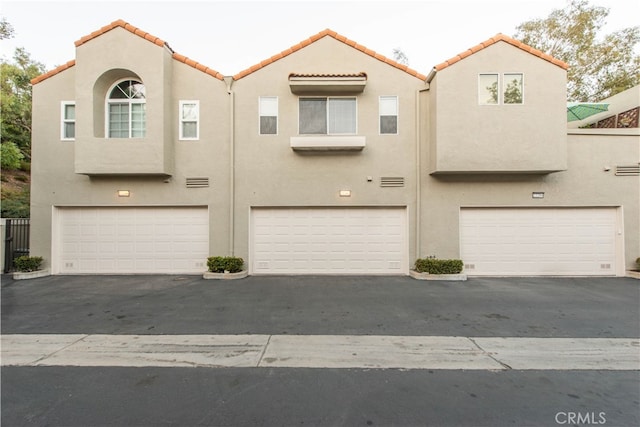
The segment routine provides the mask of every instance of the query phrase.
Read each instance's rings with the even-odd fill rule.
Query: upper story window
[[[299,99],[299,134],[319,134],[334,135],[338,134],[347,135],[356,133],[357,125],[357,105],[355,97],[307,97]]]
[[[506,73],[502,74],[502,80],[499,73],[491,73],[489,74],[480,74],[478,81],[478,100],[479,104],[484,105],[513,104],[523,104],[523,73]]]
[[[397,96],[380,96],[379,101],[379,128],[380,134],[398,134],[398,100]]]
[[[276,135],[278,131],[278,97],[270,96],[259,97],[259,135]]]
[[[75,140],[75,102],[71,101],[63,101],[61,104],[61,140]]]
[[[130,79],[122,81],[115,85],[109,93],[107,103],[108,105],[107,112],[108,138],[139,138],[145,136],[146,122],[146,95],[145,86],[139,81]]]
[[[179,128],[179,135],[180,140],[195,140],[199,139],[199,101],[179,101],[179,115],[180,119]]]

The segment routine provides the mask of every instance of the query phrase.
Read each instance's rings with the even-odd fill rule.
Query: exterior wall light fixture
[[[340,190],[339,195],[341,197],[351,197],[351,191],[349,190]]]
[[[130,191],[128,190],[118,190],[117,193],[118,197],[130,197]]]
[[[532,198],[535,199],[544,199],[545,193],[543,192],[532,192]]]

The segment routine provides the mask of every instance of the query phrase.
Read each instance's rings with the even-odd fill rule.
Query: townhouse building
[[[462,258],[467,275],[624,275],[640,254],[640,134],[637,129],[584,129],[568,132],[566,113],[566,64],[500,33],[422,74],[327,29],[230,77],[173,51],[165,41],[123,21],[116,21],[77,41],[75,59],[33,80],[32,202],[31,254],[43,256],[52,274],[203,273],[208,255],[242,256],[249,274],[408,274],[417,257]]]

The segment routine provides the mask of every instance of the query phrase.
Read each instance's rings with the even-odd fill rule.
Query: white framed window
[[[75,125],[76,121],[75,114],[75,101],[61,101],[61,140],[75,140]]]
[[[501,75],[498,73],[491,73],[479,74],[478,81],[478,102],[480,105],[519,104],[523,104],[523,96],[524,92],[523,79],[523,73],[504,73]]]
[[[324,134],[329,135],[349,135],[357,133],[357,102],[355,97],[301,97],[299,100],[299,134],[303,135],[307,134],[312,135]]]
[[[179,140],[199,140],[199,101],[195,100],[181,100],[179,103]]]
[[[278,97],[274,96],[261,96],[259,99],[259,135],[277,135],[278,131]]]
[[[480,74],[478,80],[478,103],[481,105],[497,105],[498,101],[499,87],[498,88],[499,80],[499,75],[496,73],[492,73],[488,74]]]
[[[379,96],[379,130],[380,134],[398,134],[398,96]]]
[[[125,79],[116,83],[108,92],[106,113],[107,131],[108,138],[140,138],[145,136],[146,130],[146,90],[144,85],[139,81],[131,79]]]

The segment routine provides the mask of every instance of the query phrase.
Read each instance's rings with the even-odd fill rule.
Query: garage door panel
[[[616,257],[616,237],[617,215],[616,208],[485,208],[462,208],[460,214],[461,257],[467,266],[467,273],[473,275],[611,275],[615,273]]]
[[[407,265],[406,220],[406,210],[402,208],[314,208],[276,209],[257,208],[252,210],[252,272],[266,274],[404,274],[402,266]]]
[[[204,270],[204,263],[208,254],[208,213],[206,208],[169,208],[165,207],[149,208],[88,208],[59,208],[59,251],[58,272],[65,273],[199,273]]]

